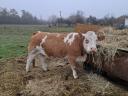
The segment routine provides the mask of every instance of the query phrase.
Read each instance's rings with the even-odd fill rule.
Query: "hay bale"
[[[78,24],[80,23],[76,24],[75,28],[75,32],[82,32],[93,31],[97,32],[100,28],[101,27],[97,25],[87,24]]]

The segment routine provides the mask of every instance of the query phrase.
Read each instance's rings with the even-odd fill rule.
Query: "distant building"
[[[122,16],[118,18],[117,18],[114,23],[113,26],[117,29],[121,29],[128,28],[128,16]]]
[[[125,22],[124,25],[127,29],[128,27],[128,18],[125,18]]]

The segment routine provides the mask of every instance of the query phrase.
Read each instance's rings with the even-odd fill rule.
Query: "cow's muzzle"
[[[97,48],[91,48],[91,52],[96,53],[97,52]]]

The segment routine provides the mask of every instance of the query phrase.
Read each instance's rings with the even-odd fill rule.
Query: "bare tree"
[[[48,21],[50,25],[56,26],[57,22],[57,16],[55,15],[53,15],[49,17]]]

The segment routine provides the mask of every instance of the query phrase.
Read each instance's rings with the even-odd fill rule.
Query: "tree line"
[[[58,16],[54,15],[50,16],[48,20],[43,20],[37,17],[32,15],[30,12],[23,10],[21,10],[21,14],[19,14],[17,10],[13,9],[0,8],[0,24],[49,24],[47,25],[52,26],[65,25],[63,24],[70,26],[71,26],[77,23],[87,24],[91,24],[106,25],[115,26],[119,24],[120,26],[120,24],[124,24],[125,17],[126,18],[128,18],[128,15],[124,15],[117,17],[107,15],[102,18],[99,19],[94,16],[91,16],[87,17],[83,15],[85,14],[81,11],[77,11],[76,13],[70,15],[69,17],[65,18],[62,16]]]
[[[43,24],[44,23],[43,20],[40,19],[35,16],[34,17],[31,13],[27,12],[29,11],[21,10],[21,16],[15,9],[11,9],[9,10],[5,8],[0,8],[0,24]]]
[[[54,15],[49,18],[49,22],[53,25],[55,25],[59,23],[59,25],[64,24],[68,24],[69,26],[72,25],[79,23],[84,24],[93,24],[98,25],[111,26],[116,27],[117,26],[124,25],[125,21],[125,18],[128,18],[128,15],[124,15],[117,17],[112,16],[108,15],[107,15],[102,18],[98,18],[94,16],[89,15],[91,16],[87,17],[85,17],[83,12],[82,11],[78,11],[74,14],[73,14],[66,18],[60,17],[58,19],[58,17]]]

